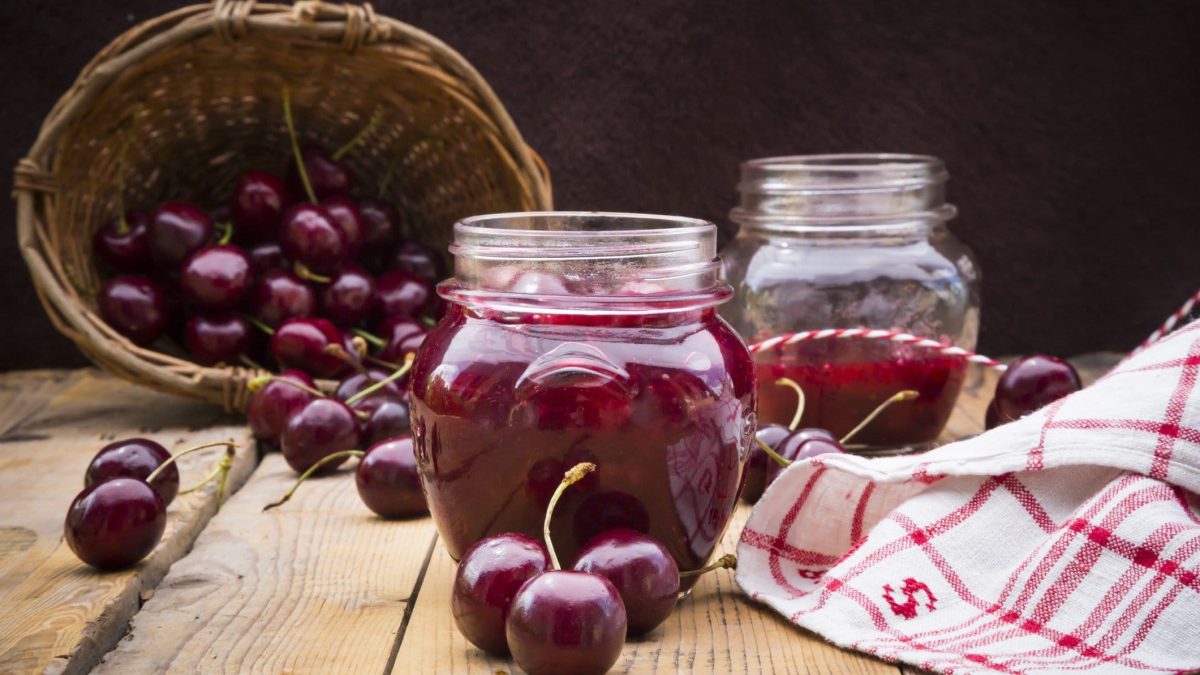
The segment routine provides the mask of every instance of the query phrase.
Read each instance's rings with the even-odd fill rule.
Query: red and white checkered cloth
[[[1200,372],[1200,322],[1179,331],[1130,359],[1092,386],[1019,421],[921,455],[872,459],[849,455],[827,455],[788,467],[759,501],[740,538],[737,582],[746,593],[838,645],[945,673],[1178,673],[1200,669]]]

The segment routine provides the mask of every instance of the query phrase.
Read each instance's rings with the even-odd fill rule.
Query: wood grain
[[[278,454],[267,455],[247,484],[229,501],[196,542],[192,553],[177,563],[132,623],[128,638],[103,659],[97,673],[160,672],[382,672],[411,596],[436,534],[430,518],[386,522],[368,511],[358,499],[350,469],[305,483],[290,502],[264,514],[262,507],[281,496],[297,477]]]
[[[0,603],[5,619],[0,624],[0,672],[84,672],[115,644],[140,603],[140,595],[157,584],[173,562],[182,556],[216,509],[215,485],[177,499],[169,509],[167,528],[161,544],[138,567],[124,572],[98,573],[79,562],[62,540],[63,517],[72,498],[81,488],[85,465],[102,445],[114,438],[141,435],[152,437],[173,450],[208,441],[232,438],[241,445],[230,478],[232,488],[242,484],[254,466],[254,451],[244,427],[231,425],[212,407],[156,394],[90,370],[71,373],[0,374],[0,398],[14,392],[0,428],[9,423],[0,448]],[[181,459],[181,474],[186,485],[203,476],[224,451],[216,448]]]

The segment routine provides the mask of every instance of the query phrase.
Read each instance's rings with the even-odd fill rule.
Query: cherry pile
[[[570,569],[562,569],[550,536],[550,526],[556,504],[565,491],[597,467],[585,461],[568,470],[551,497],[545,513],[544,543],[521,533],[506,533],[484,537],[469,548],[459,562],[452,591],[452,615],[461,634],[481,650],[500,656],[511,654],[518,665],[532,675],[547,673],[605,673],[617,662],[627,634],[645,634],[662,624],[674,608],[681,589],[681,577],[694,576],[712,569],[734,567],[735,559],[727,555],[705,569],[681,573],[666,547],[651,537],[626,527],[601,532],[587,542]]]
[[[204,365],[275,362],[283,369],[298,369],[320,379],[348,374],[356,360],[392,367],[413,350],[444,310],[432,287],[443,273],[438,255],[418,242],[402,240],[403,221],[395,205],[377,198],[352,198],[358,178],[342,158],[366,134],[361,133],[333,154],[318,146],[299,147],[291,120],[290,99],[285,90],[285,109],[294,154],[285,178],[261,171],[246,171],[235,183],[227,203],[209,210],[181,201],[163,203],[151,212],[132,210],[101,227],[93,237],[93,251],[111,275],[98,291],[97,303],[102,317],[115,330],[140,346],[150,346],[166,336],[177,338],[195,362]],[[375,351],[370,355],[351,341],[357,334]],[[331,353],[331,345],[341,349],[341,355]]]
[[[219,479],[218,503],[224,494],[226,477],[231,467],[235,445],[229,441],[210,443],[191,448],[173,456],[160,443],[144,438],[131,438],[113,442],[103,447],[91,461],[85,473],[85,488],[72,500],[64,524],[64,537],[69,547],[85,563],[100,570],[112,570],[130,567],[146,557],[160,541],[166,525],[166,509],[180,492],[180,477],[175,461],[186,454],[219,445],[227,446],[226,453],[215,470],[200,483],[184,492],[196,490],[214,479]]]

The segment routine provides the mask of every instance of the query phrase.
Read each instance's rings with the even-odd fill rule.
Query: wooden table
[[[282,494],[296,477],[276,453],[259,458],[246,426],[210,407],[157,394],[91,370],[14,372],[0,377],[0,672],[264,672],[406,672],[507,673],[515,668],[509,661],[489,658],[469,645],[454,629],[447,604],[454,567],[429,518],[389,523],[371,515],[358,500],[349,470],[309,483],[284,507],[264,513],[261,508]],[[206,441],[232,439],[240,445],[229,482],[234,493],[218,512],[214,485],[175,500],[163,542],[137,569],[100,574],[79,563],[62,540],[62,520],[92,454],[110,439],[146,435],[175,450]],[[642,640],[627,643],[617,672],[675,672],[896,674],[907,669],[833,647],[742,596],[726,571],[707,575],[664,626]],[[978,432],[996,376],[974,369],[943,440]],[[184,485],[204,475],[222,451],[214,449],[181,460]],[[1111,354],[1076,360],[1089,381],[1115,361]],[[720,550],[732,551],[749,509],[741,508]]]

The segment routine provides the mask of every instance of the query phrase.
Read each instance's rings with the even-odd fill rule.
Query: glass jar
[[[722,253],[724,278],[735,288],[735,300],[722,307],[722,315],[751,344],[784,334],[832,328],[894,329],[969,349],[975,346],[979,321],[979,272],[970,249],[950,233],[945,224],[957,213],[945,200],[946,169],[940,160],[925,155],[855,154],[783,157],[752,160],[741,165],[740,204],[730,215],[742,228]],[[965,376],[966,362],[928,349],[879,339],[824,338],[779,345],[756,352],[760,423],[789,423],[799,399],[793,389],[776,384],[781,377],[799,382],[806,399],[801,426],[825,428],[841,438],[892,395],[905,389],[918,391],[917,399],[894,404],[850,440],[864,451],[920,449],[933,443],[948,419]]]
[[[702,220],[642,215],[591,213],[519,213],[472,217],[455,224],[455,277],[439,285],[438,292],[451,304],[447,315],[426,337],[413,365],[411,397],[416,458],[432,514],[451,555],[457,559],[482,536],[511,531],[541,537],[545,508],[565,470],[580,462],[595,462],[597,470],[566,491],[555,512],[552,532],[556,548],[567,565],[590,537],[613,527],[633,527],[663,542],[683,570],[703,566],[723,534],[735,504],[754,429],[755,393],[753,363],[743,342],[715,311],[732,293],[719,278],[715,226]]]

